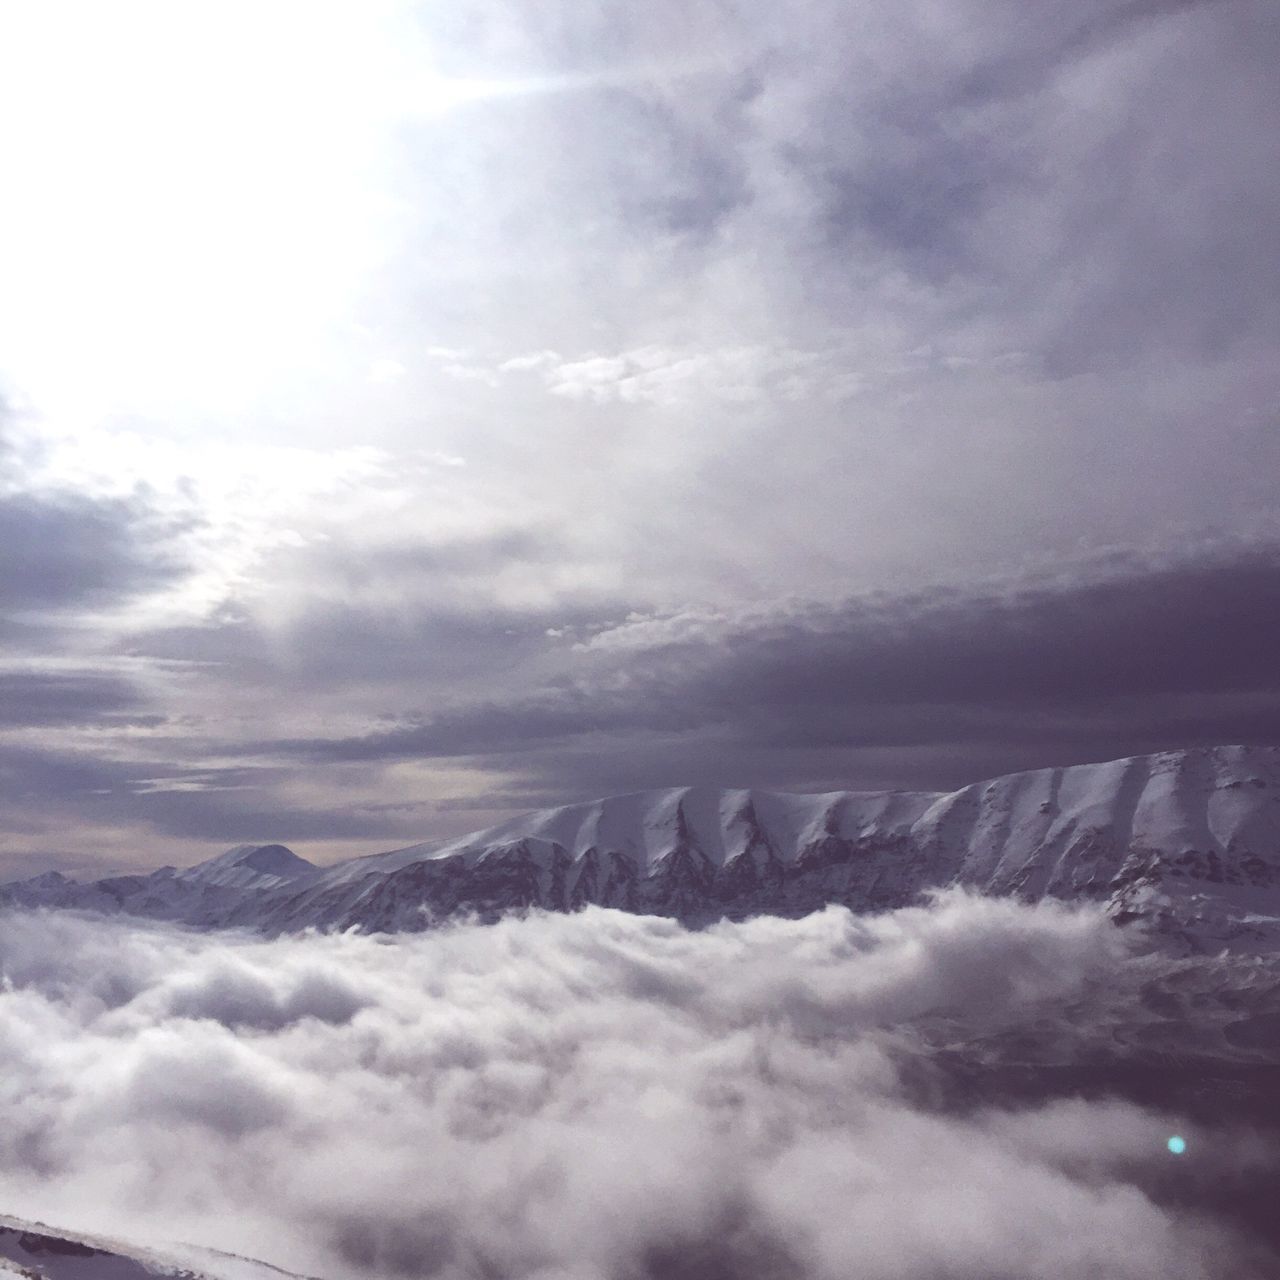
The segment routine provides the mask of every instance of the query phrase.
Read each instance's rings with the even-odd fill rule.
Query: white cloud
[[[400,361],[386,357],[375,360],[370,366],[369,377],[370,381],[379,384],[388,384],[396,382],[403,378],[408,371],[405,365]]]
[[[11,1211],[144,1239],[184,1237],[322,1274],[650,1278],[708,1276],[897,1280],[926,1276],[1194,1280],[1250,1274],[1237,1242],[1222,1223],[1161,1208],[1152,1197],[1169,1159],[1162,1143],[1173,1122],[1210,1150],[1213,1130],[1120,1103],[1050,1102],[1011,1111],[951,1111],[917,1102],[918,1082],[972,1043],[997,1062],[1001,1036],[1047,1036],[1066,1054],[1118,1008],[1132,1021],[1137,986],[1153,976],[1097,913],[950,897],[931,907],[860,919],[834,908],[798,921],[763,919],[691,933],[673,922],[597,910],[403,937],[316,936],[277,940],[202,936],[59,916],[7,916],[0,938],[0,1197]],[[1215,1178],[1266,1154],[1217,1144]]]
[[[502,362],[498,367],[500,372],[521,372],[557,366],[561,363],[562,358],[557,352],[549,350],[541,351],[513,357]]]
[[[607,355],[594,353],[568,358],[548,350],[516,356],[499,364],[500,373],[538,373],[550,395],[599,404],[646,404],[669,409],[692,405],[704,400],[744,404],[769,398],[792,402],[817,393],[851,393],[859,383],[830,367],[830,358],[822,353],[760,346],[723,347],[707,349],[646,345]]]
[[[475,382],[492,387],[500,386],[500,380],[492,371],[480,366],[457,363],[446,363],[441,365],[440,372],[454,380]]]

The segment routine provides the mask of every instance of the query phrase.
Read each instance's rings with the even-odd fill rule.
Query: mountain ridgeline
[[[419,930],[462,914],[488,919],[520,909],[574,910],[590,904],[674,917],[693,925],[760,914],[798,916],[835,902],[863,912],[917,903],[926,891],[957,885],[988,894],[1103,902],[1118,921],[1144,920],[1167,944],[1190,950],[1280,948],[1280,748],[1233,746],[1167,752],[1106,763],[1018,773],[947,793],[893,792],[804,794],[685,787],[645,792],[524,815],[482,832],[317,868],[281,845],[240,846],[196,867],[78,883],[54,873],[0,887],[0,903],[132,914],[204,927],[246,926],[274,934],[310,928],[380,932]]]

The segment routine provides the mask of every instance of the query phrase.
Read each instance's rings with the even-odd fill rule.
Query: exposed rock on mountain
[[[7,902],[138,914],[206,927],[242,925],[273,932],[304,929],[415,930],[463,913],[488,918],[522,908],[573,910],[589,903],[670,916],[695,924],[756,914],[801,915],[833,901],[858,910],[882,910],[916,901],[927,890],[957,884],[988,894],[1104,901],[1118,921],[1145,920],[1167,945],[1187,950],[1280,948],[1280,748],[1236,746],[1168,752],[1107,763],[1018,773],[946,793],[891,792],[802,795],[677,787],[532,813],[461,839],[432,842],[319,869],[280,845],[242,846],[195,867],[77,884],[55,873],[0,888]]]

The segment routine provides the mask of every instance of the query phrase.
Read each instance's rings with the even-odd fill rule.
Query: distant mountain
[[[183,882],[241,889],[272,889],[296,883],[318,873],[318,868],[282,844],[240,845],[183,872],[180,877]]]
[[[183,871],[167,865],[150,874],[114,876],[86,883],[77,882],[54,870],[27,880],[0,885],[0,904],[70,908],[105,913],[120,912],[210,926],[220,923],[225,915],[249,902],[280,892],[294,892],[321,874],[320,869],[280,844],[238,846]]]
[[[1166,752],[1107,763],[1017,773],[947,793],[841,792],[813,795],[687,787],[652,791],[532,813],[459,839],[426,843],[319,869],[280,845],[242,846],[195,867],[77,884],[55,873],[0,887],[0,902],[138,914],[205,927],[242,925],[274,933],[304,929],[418,930],[463,913],[490,919],[519,908],[572,910],[591,903],[679,918],[693,924],[757,914],[800,915],[834,902],[865,912],[909,904],[931,889],[960,884],[988,894],[1103,902],[1118,921],[1145,920],[1166,944],[1183,950],[1280,949],[1280,748],[1227,746]]]

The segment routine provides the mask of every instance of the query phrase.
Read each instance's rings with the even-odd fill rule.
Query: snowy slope
[[[275,888],[308,878],[317,873],[315,866],[279,843],[259,846],[247,845],[237,846],[218,856],[180,873],[179,878],[184,882],[242,889],[266,889]]]
[[[208,922],[244,903],[245,895],[295,889],[320,874],[317,868],[282,845],[239,845],[218,856],[181,871],[167,865],[150,874],[109,877],[82,885],[55,871],[28,880],[0,886],[0,899],[22,906],[68,907],[107,913],[120,911],[168,919],[184,919],[196,923]]]
[[[2,889],[13,903],[126,911],[208,926],[244,925],[276,932],[305,928],[418,929],[463,911],[485,917],[532,906],[565,911],[590,903],[679,917],[693,923],[760,913],[798,915],[834,901],[865,911],[907,904],[929,889],[958,883],[986,893],[1104,901],[1119,919],[1149,919],[1167,937],[1190,949],[1271,947],[1280,919],[1280,748],[1231,746],[1168,752],[1113,762],[1019,773],[945,793],[896,792],[795,795],[754,790],[664,789],[536,812],[462,838],[413,846],[319,870],[279,846],[240,847],[195,868],[79,885],[49,875]]]
[[[596,849],[625,855],[641,874],[652,874],[681,844],[692,844],[711,866],[726,867],[763,840],[789,862],[809,842],[828,832],[828,823],[835,822],[834,833],[850,838],[869,831],[905,831],[939,798],[933,793],[859,793],[793,794],[689,787],[630,794],[522,815],[495,827],[446,842],[431,842],[341,864],[324,875],[326,884],[352,882],[373,871],[389,872],[419,861],[460,856],[472,867],[493,848],[525,840],[545,852],[558,848],[579,859]]]
[[[0,1280],[152,1280],[156,1277],[171,1277],[175,1280],[300,1280],[270,1264],[193,1246],[176,1245],[161,1251],[50,1226],[0,1214]]]

